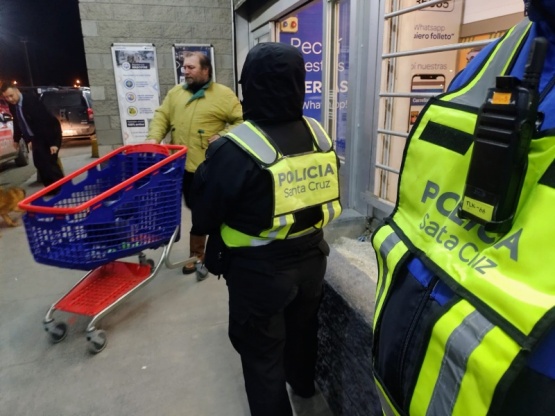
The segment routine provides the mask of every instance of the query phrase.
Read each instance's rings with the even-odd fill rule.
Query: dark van
[[[62,138],[65,140],[77,138],[90,138],[95,134],[94,113],[92,107],[92,102],[90,88],[86,87],[81,87],[77,88],[55,88],[44,90],[41,94],[41,100],[49,111],[59,120],[62,128]]]

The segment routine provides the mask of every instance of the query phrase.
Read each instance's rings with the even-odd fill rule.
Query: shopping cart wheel
[[[152,271],[154,269],[155,263],[153,259],[147,258],[145,254],[141,252],[138,256],[139,260],[139,264],[144,265],[149,265]]]
[[[106,334],[104,330],[95,330],[89,333],[88,333],[86,338],[89,343],[88,348],[89,352],[96,354],[104,350],[106,346],[107,342],[107,338]]]
[[[50,339],[52,343],[58,343],[62,341],[66,338],[67,334],[68,327],[66,323],[62,322],[57,323],[53,320],[49,322],[44,322],[44,329],[48,332]]]

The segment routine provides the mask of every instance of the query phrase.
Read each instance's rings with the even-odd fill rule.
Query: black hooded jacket
[[[250,235],[256,235],[272,226],[273,200],[272,180],[270,174],[259,167],[248,154],[227,138],[223,137],[211,144],[206,152],[206,160],[198,169],[195,176],[192,217],[193,224],[198,231],[207,234],[219,234],[220,227],[223,223]],[[255,46],[247,56],[240,79],[243,95],[242,103],[244,119],[254,122],[279,149],[285,155],[297,154],[312,151],[312,137],[302,118],[302,109],[304,100],[305,76],[304,60],[301,53],[295,48],[289,45],[280,43],[263,43]],[[322,219],[321,208],[309,208],[296,214],[296,221],[292,231],[306,229]]]

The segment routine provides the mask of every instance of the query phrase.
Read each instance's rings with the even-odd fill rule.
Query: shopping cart
[[[187,148],[183,146],[142,144],[123,146],[22,201],[18,206],[25,211],[23,220],[31,252],[38,263],[66,268],[90,271],[74,287],[48,310],[43,322],[52,342],[57,343],[66,337],[68,328],[65,322],[56,322],[52,315],[57,310],[92,317],[86,329],[89,352],[98,353],[106,347],[107,339],[105,331],[96,328],[96,323],[125,299],[154,278],[163,263],[169,268],[176,268],[185,264],[196,263],[197,280],[202,280],[208,273],[196,256],[173,264],[170,258],[171,248],[178,235],[181,221],[181,197],[182,181]],[[142,252],[147,249],[156,249],[165,246],[157,264]],[[116,260],[138,254],[138,263]],[[52,190],[58,190],[54,196],[47,195]]]

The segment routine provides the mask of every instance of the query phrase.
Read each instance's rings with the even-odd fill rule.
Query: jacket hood
[[[550,43],[555,44],[555,0],[524,0],[525,10],[530,20],[538,23],[540,30],[539,35],[546,37]]]
[[[269,42],[256,45],[249,51],[244,64],[240,80],[243,98],[242,104],[243,110],[243,116],[244,120],[261,121],[288,121],[297,120],[302,118],[305,89],[305,71],[303,55],[294,47],[283,43],[273,43]]]

